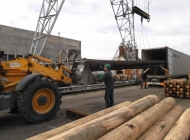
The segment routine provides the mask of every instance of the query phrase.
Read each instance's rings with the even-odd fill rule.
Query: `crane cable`
[[[144,35],[147,41],[148,47],[150,48],[149,42],[144,28],[143,23],[143,19],[141,16],[141,22],[139,27],[139,31],[138,31],[136,39],[137,38],[138,40],[138,36],[139,34],[140,42],[139,46],[141,46],[141,41],[141,39],[143,44],[142,45],[143,46],[145,47]],[[141,38],[142,35],[142,40]]]
[[[148,47],[150,48],[149,42],[144,28],[143,23],[143,17],[141,17],[140,21],[141,19],[141,22],[139,27],[139,31],[137,33],[137,37],[136,37],[138,40],[138,36],[139,34],[140,42],[139,46],[141,46],[141,39],[142,41],[142,45],[145,47],[144,35],[147,41]],[[149,7],[151,3],[151,1],[149,0],[144,0],[144,11],[147,11],[149,15]],[[140,0],[136,0],[136,5],[140,7]],[[142,35],[142,40],[141,38]],[[149,20],[148,21],[149,23]]]

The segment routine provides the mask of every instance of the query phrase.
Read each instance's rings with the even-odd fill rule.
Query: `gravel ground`
[[[47,131],[68,123],[73,121],[74,120],[67,119],[66,116],[66,109],[69,108],[75,109],[86,113],[91,114],[101,110],[105,109],[104,92],[104,90],[99,90],[97,91],[86,92],[80,93],[75,93],[71,95],[64,95],[62,98],[62,102],[61,107],[58,113],[55,118],[54,118],[50,121],[39,124],[32,124],[28,122],[19,115],[12,114],[8,113],[0,113],[0,140],[22,140]],[[135,101],[145,96],[152,94],[157,95],[161,100],[165,98],[162,87],[156,87],[154,86],[147,89],[140,89],[140,85],[137,85],[133,86],[127,86],[114,89],[115,104],[118,104],[125,101]],[[181,106],[185,109],[190,108],[190,99],[185,99],[175,98],[176,100],[176,105],[180,105]]]

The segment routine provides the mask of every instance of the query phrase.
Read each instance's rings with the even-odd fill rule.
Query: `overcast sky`
[[[112,59],[118,47],[121,42],[121,38],[119,32],[114,16],[112,8],[109,0],[66,0],[59,15],[58,19],[52,31],[52,35],[58,35],[58,32],[60,32],[60,36],[77,40],[80,40],[82,43],[82,57],[94,59]],[[167,46],[174,49],[190,55],[190,0],[150,0],[151,2],[149,9],[150,18],[150,22],[143,20],[143,28],[146,34],[140,37],[141,32],[140,31],[141,24],[139,15],[135,15],[135,34],[139,36],[136,39],[138,46],[139,51],[142,49],[150,48]],[[0,0],[1,2],[0,14],[1,16],[0,24],[13,27],[34,31],[35,30],[42,3],[42,0]],[[144,2],[149,0],[136,0],[137,3],[144,4]]]

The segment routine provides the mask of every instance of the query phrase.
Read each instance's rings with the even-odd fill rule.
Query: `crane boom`
[[[136,56],[135,52],[136,48],[135,41],[134,22],[134,17],[133,8],[134,4],[133,0],[110,0],[114,14],[118,27],[122,40],[122,44],[125,46],[131,47],[132,49],[132,51],[127,51],[128,55],[125,56],[128,57],[124,59],[129,60],[135,60]],[[130,50],[128,49],[126,48],[126,50]]]
[[[53,28],[58,16],[65,1],[66,0],[43,0],[43,1],[40,13],[38,20],[37,27],[36,25],[36,30],[34,36],[30,50],[30,52],[31,54],[40,55],[44,47],[51,32]]]

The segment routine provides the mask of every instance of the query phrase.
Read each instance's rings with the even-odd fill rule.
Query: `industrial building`
[[[26,54],[29,54],[30,50],[30,49],[34,35],[34,33],[36,32],[23,29],[16,28],[3,25],[0,25],[0,50],[3,51],[4,51],[5,55],[3,58],[3,60],[11,60],[15,58],[17,56],[22,56]],[[41,56],[47,57],[50,58],[55,61],[57,60],[59,51],[62,50],[63,50],[63,57],[65,57],[65,55],[64,51],[66,51],[69,49],[77,49],[81,51],[81,41],[70,39],[52,35],[50,35],[42,52]],[[81,56],[82,55],[77,56],[80,58]]]

